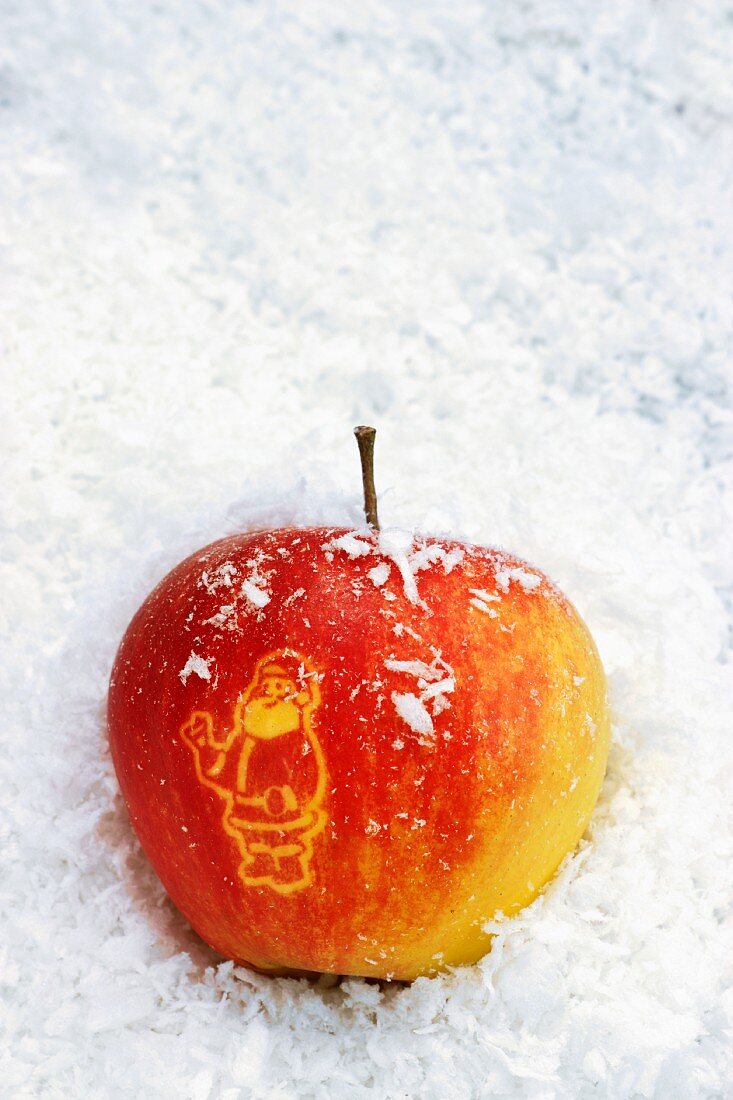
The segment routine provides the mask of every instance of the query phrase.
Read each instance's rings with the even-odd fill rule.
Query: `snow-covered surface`
[[[731,1095],[731,697],[723,590],[730,580],[730,300],[733,265],[731,23],[725,3],[559,2],[194,3],[62,5],[6,3],[0,51],[4,512],[0,888],[1,1092],[15,1097],[317,1098],[605,1097],[680,1100]],[[401,989],[352,980],[330,987],[253,976],[216,959],[172,908],[138,848],[119,796],[105,742],[104,703],[109,668],[124,627],[152,584],[184,555],[217,536],[254,523],[361,522],[353,424],[375,422],[382,522],[503,544],[547,572],[570,595],[594,632],[608,671],[616,728],[607,781],[585,846],[529,911],[498,929],[493,952],[477,967]]]

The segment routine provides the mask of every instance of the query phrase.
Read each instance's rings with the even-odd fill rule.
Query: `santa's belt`
[[[297,817],[273,820],[272,818],[265,819],[248,816],[238,816],[241,814],[246,815],[248,810],[252,810],[252,806],[237,806],[236,801],[232,810],[227,816],[227,823],[236,828],[246,830],[285,832],[312,827],[318,820],[318,813],[312,810],[301,814]]]

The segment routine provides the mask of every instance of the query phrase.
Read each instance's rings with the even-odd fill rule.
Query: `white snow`
[[[417,605],[420,601],[416,581],[409,554],[413,543],[413,533],[403,529],[391,527],[382,529],[379,535],[378,543],[379,551],[393,561],[402,578],[405,596],[412,603]]]
[[[269,593],[250,581],[246,580],[242,583],[241,590],[244,595],[256,608],[260,609],[266,606],[270,601],[271,597]]]
[[[495,577],[497,585],[503,592],[508,592],[510,581],[515,580],[527,591],[533,591],[539,587],[542,581],[541,576],[519,567],[504,567],[496,571]]]
[[[421,700],[424,701],[430,699],[437,699],[455,690],[455,680],[452,676],[436,683],[428,684],[421,693]]]
[[[185,664],[178,675],[184,685],[192,673],[206,681],[211,680],[211,672],[209,667],[210,661],[196,654],[192,651]]]
[[[386,556],[395,564],[402,578],[404,594],[411,603],[424,606],[419,594],[416,575],[421,570],[426,569],[437,563],[441,564],[445,573],[449,573],[465,557],[465,552],[459,547],[448,550],[438,542],[414,549],[415,538],[412,531],[395,527],[381,529],[376,547],[378,552]],[[383,583],[373,577],[375,584]],[[341,540],[333,540],[332,546]],[[344,539],[353,537],[348,534]]]
[[[472,588],[468,590],[476,597],[478,601],[488,604],[492,602],[501,602],[501,598],[499,595],[490,593],[482,589],[476,588]]]
[[[452,668],[433,649],[431,664],[421,660],[401,660],[390,658],[385,661],[385,666],[388,671],[413,677],[416,681],[418,693],[392,691],[391,696],[397,714],[412,731],[422,736],[418,739],[420,744],[432,746],[434,741],[432,736],[435,732],[432,719],[451,706],[447,696],[455,691],[456,683]],[[433,717],[425,704],[429,701]]]
[[[391,697],[398,715],[409,727],[413,732],[423,735],[432,734],[434,730],[432,719],[429,713],[420,698],[411,693],[404,693],[392,692]]]
[[[384,666],[391,671],[401,672],[405,672],[415,677],[424,679],[428,681],[432,680],[436,677],[436,672],[433,666],[421,660],[407,660],[387,659]]]
[[[498,618],[498,610],[490,605],[492,602],[501,602],[501,597],[495,594],[491,594],[481,589],[472,588],[468,591],[473,594],[469,602],[470,605],[492,618]]]
[[[374,545],[363,538],[359,538],[357,534],[352,532],[347,532],[346,534],[332,539],[326,546],[340,550],[346,553],[350,558],[357,558],[374,552]]]
[[[381,587],[387,582],[390,572],[390,568],[389,564],[385,562],[382,562],[368,571],[368,575],[376,587]]]
[[[204,570],[201,575],[201,583],[206,591],[212,594],[220,587],[231,587],[238,571],[232,562],[227,561],[212,571]]]
[[[410,554],[410,564],[413,571],[429,568],[433,564],[440,562],[445,573],[450,573],[455,566],[465,557],[465,553],[460,547],[455,547],[449,551],[439,543],[432,543],[421,547]]]
[[[12,1098],[216,1100],[369,1100],[509,1097],[530,1100],[711,1100],[727,1096],[733,1079],[730,595],[731,587],[730,394],[733,207],[731,153],[733,27],[725,4],[641,0],[502,3],[263,3],[5,4],[0,71],[0,198],[3,445],[0,809],[0,1087]],[[243,528],[315,522],[361,529],[361,483],[352,428],[358,422],[377,425],[376,470],[382,526],[504,546],[557,581],[587,620],[607,667],[616,730],[607,779],[584,845],[530,910],[497,925],[493,951],[477,966],[406,988],[326,980],[319,985],[259,977],[214,956],[172,907],[130,829],[107,750],[103,716],[108,674],[124,627],[164,572],[211,540]],[[384,557],[418,605],[421,574],[405,542]],[[215,591],[232,613],[268,614],[238,596],[245,571]],[[407,747],[413,731],[395,715],[395,732]]]
[[[490,617],[494,618],[498,617],[498,612],[479,599],[474,597],[469,601],[470,605],[485,613]]]

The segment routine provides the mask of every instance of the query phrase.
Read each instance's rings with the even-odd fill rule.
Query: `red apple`
[[[401,533],[312,527],[261,531],[224,538],[188,558],[163,579],[133,618],[116,657],[109,693],[109,735],[114,762],[134,828],[171,898],[201,936],[220,953],[256,968],[284,972],[312,971],[408,979],[480,957],[491,943],[482,926],[500,911],[510,915],[533,899],[583,834],[605,771],[609,732],[603,671],[591,636],[566,598],[538,570],[499,550]]]

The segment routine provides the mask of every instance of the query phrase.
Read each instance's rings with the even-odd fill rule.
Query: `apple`
[[[135,831],[171,898],[202,938],[223,955],[259,970],[283,973],[325,972],[407,980],[479,959],[491,946],[484,926],[499,913],[509,916],[533,900],[581,838],[596,801],[608,757],[609,727],[604,671],[590,633],[568,600],[540,571],[502,550],[391,530],[379,531],[367,460],[365,483],[369,524],[362,529],[315,527],[258,530],[221,539],[187,558],[159,583],[132,620],[116,656],[109,689],[108,722],[112,757]]]

